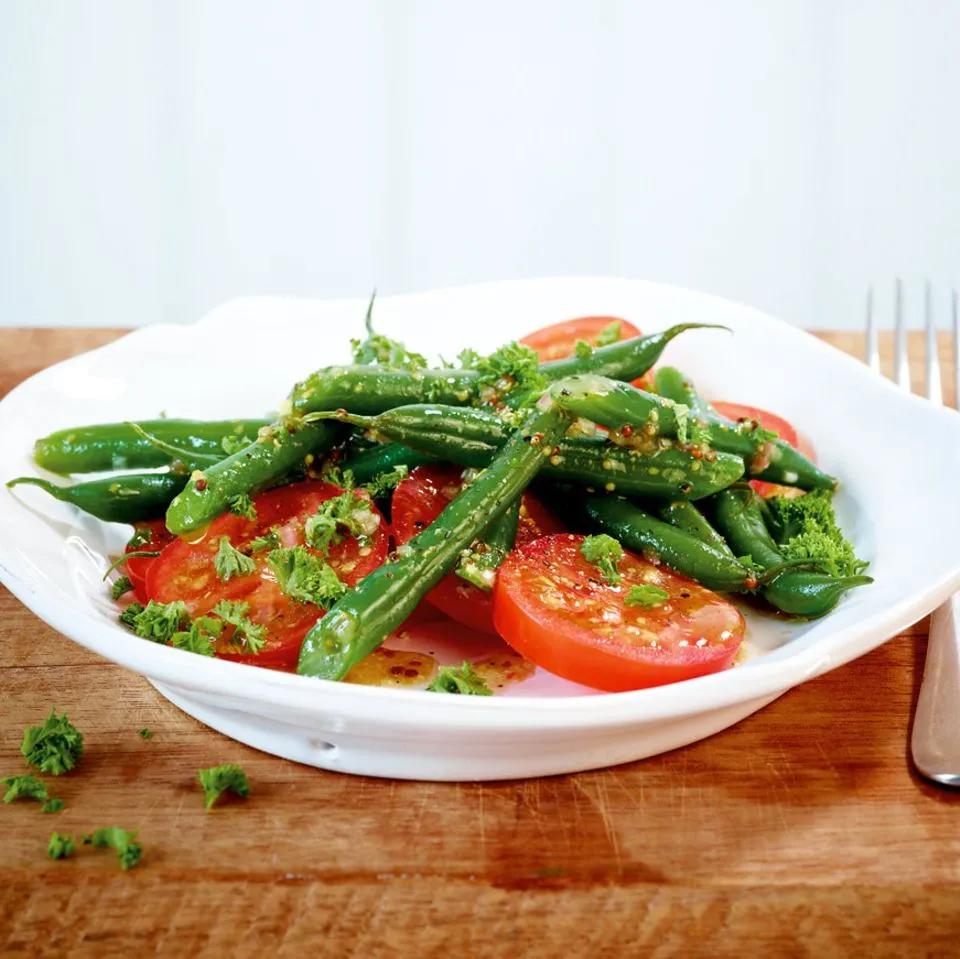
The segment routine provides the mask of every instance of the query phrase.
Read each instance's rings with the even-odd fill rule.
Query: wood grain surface
[[[52,704],[66,711],[86,735],[86,753],[78,770],[54,781],[67,809],[45,816],[33,802],[0,807],[0,953],[5,956],[416,956],[936,956],[956,955],[960,933],[960,795],[930,785],[911,772],[907,747],[911,713],[922,671],[927,624],[923,621],[871,654],[784,695],[764,710],[706,741],[656,758],[607,770],[530,781],[456,785],[382,781],[319,771],[258,753],[205,728],[164,701],[144,679],[113,666],[52,632],[0,587],[0,776],[26,772],[18,748],[23,726],[40,721]],[[42,366],[112,340],[120,331],[0,330],[0,394]],[[50,830],[78,834],[106,824],[138,829],[146,852],[140,867],[122,874],[112,854],[83,851],[76,859],[53,863],[44,853]],[[197,768],[227,761],[242,763],[251,777],[252,797],[205,812],[194,778]],[[859,344],[853,335],[822,334],[852,352]],[[150,742],[136,735],[143,725],[155,732]]]

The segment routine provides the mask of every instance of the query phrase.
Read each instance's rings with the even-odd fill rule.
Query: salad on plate
[[[135,527],[125,551],[108,571],[120,621],[138,640],[327,680],[424,688],[432,691],[486,696],[543,670],[599,691],[635,690],[717,672],[734,664],[745,638],[744,608],[805,620],[827,615],[850,589],[872,582],[835,519],[831,501],[838,481],[817,467],[812,447],[782,418],[754,407],[703,399],[683,372],[658,363],[675,336],[697,336],[704,324],[682,324],[647,336],[624,318],[587,317],[546,326],[485,356],[468,349],[437,366],[373,329],[370,302],[364,338],[352,341],[353,364],[322,368],[295,385],[278,417],[214,422],[163,418],[67,428],[35,441],[34,462],[50,474],[98,474],[66,485],[39,476],[17,477],[8,486],[30,484],[105,521]],[[448,667],[403,640],[410,631],[474,638],[480,655]]]

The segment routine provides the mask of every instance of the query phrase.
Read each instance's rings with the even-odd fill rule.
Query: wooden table
[[[83,767],[55,782],[68,808],[50,817],[28,802],[0,808],[0,951],[4,955],[311,955],[343,957],[484,955],[546,957],[647,955],[955,955],[960,926],[960,796],[921,781],[909,768],[907,746],[911,712],[922,670],[927,623],[923,621],[869,655],[784,695],[765,710],[707,741],[653,759],[613,769],[523,782],[456,785],[384,781],[327,773],[263,755],[214,733],[169,705],[144,681],[55,635],[0,587],[0,776],[25,771],[17,748],[24,725],[40,720],[53,703],[65,710],[87,736]],[[0,394],[42,366],[111,340],[122,331],[0,331]],[[79,833],[102,824],[138,828],[146,851],[140,867],[122,874],[112,856],[89,853],[61,863],[45,858],[50,830]],[[228,761],[243,763],[252,780],[252,798],[205,812],[194,779],[196,768]],[[842,348],[855,348],[856,336],[824,335]],[[136,735],[143,725],[156,733],[148,743]]]

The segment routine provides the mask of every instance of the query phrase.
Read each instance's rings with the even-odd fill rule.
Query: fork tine
[[[924,297],[925,347],[925,382],[927,399],[937,405],[942,405],[943,401],[936,325],[935,323],[931,284],[928,279],[925,284]]]
[[[880,372],[880,358],[876,323],[873,306],[873,289],[872,285],[868,287],[866,302],[866,329],[865,360],[870,369],[878,373]]]
[[[898,277],[895,283],[895,320],[894,381],[903,389],[910,391],[911,386],[908,356],[907,351],[907,335],[903,304],[902,280]]]

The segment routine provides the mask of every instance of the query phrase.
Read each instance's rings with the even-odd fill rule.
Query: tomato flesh
[[[134,524],[136,533],[149,534],[148,538],[144,534],[143,542],[135,546],[128,545],[125,549],[127,557],[124,563],[127,577],[130,579],[136,599],[142,603],[147,602],[146,580],[149,569],[158,557],[128,555],[136,552],[160,552],[175,538],[167,529],[164,520],[155,520]]]
[[[228,536],[233,546],[242,550],[251,540],[274,529],[282,546],[305,545],[303,524],[323,502],[344,492],[342,488],[323,482],[308,481],[272,490],[255,497],[256,521],[224,513],[193,539],[176,539],[166,547],[149,570],[146,583],[146,596],[159,602],[184,601],[192,617],[208,613],[222,598],[248,603],[248,619],[267,628],[267,640],[260,654],[230,652],[230,630],[226,630],[218,645],[218,657],[278,669],[295,669],[302,639],[325,611],[312,604],[294,602],[281,591],[266,560],[269,549],[254,553],[255,571],[222,583],[215,571],[214,560],[221,536]],[[380,520],[377,530],[363,542],[347,534],[324,554],[309,550],[329,563],[341,580],[351,587],[386,560],[389,542],[388,525],[371,502],[370,509]]]
[[[416,467],[395,489],[391,507],[393,535],[398,545],[405,543],[431,524],[462,488],[462,468],[442,464]],[[494,633],[491,594],[467,582],[455,573],[449,573],[427,595],[428,602],[457,622],[479,631]],[[528,542],[544,534],[561,530],[563,525],[529,492],[523,495],[516,544]]]
[[[620,340],[636,337],[640,335],[640,331],[635,325],[624,319],[613,316],[589,316],[559,322],[539,329],[521,338],[519,342],[535,350],[541,363],[573,356],[578,341],[585,341],[592,346],[596,344],[597,337],[613,323],[620,323]]]
[[[561,677],[605,691],[624,691],[665,684],[716,672],[730,666],[743,639],[745,623],[738,610],[722,598],[695,583],[626,551],[618,566],[623,580],[615,587],[604,581],[596,566],[586,561],[579,551],[585,537],[571,533],[545,536],[513,550],[501,567],[494,588],[494,623],[501,637],[522,656]],[[646,585],[658,586],[669,594],[665,602],[651,608],[625,604],[624,599],[631,586]]]

